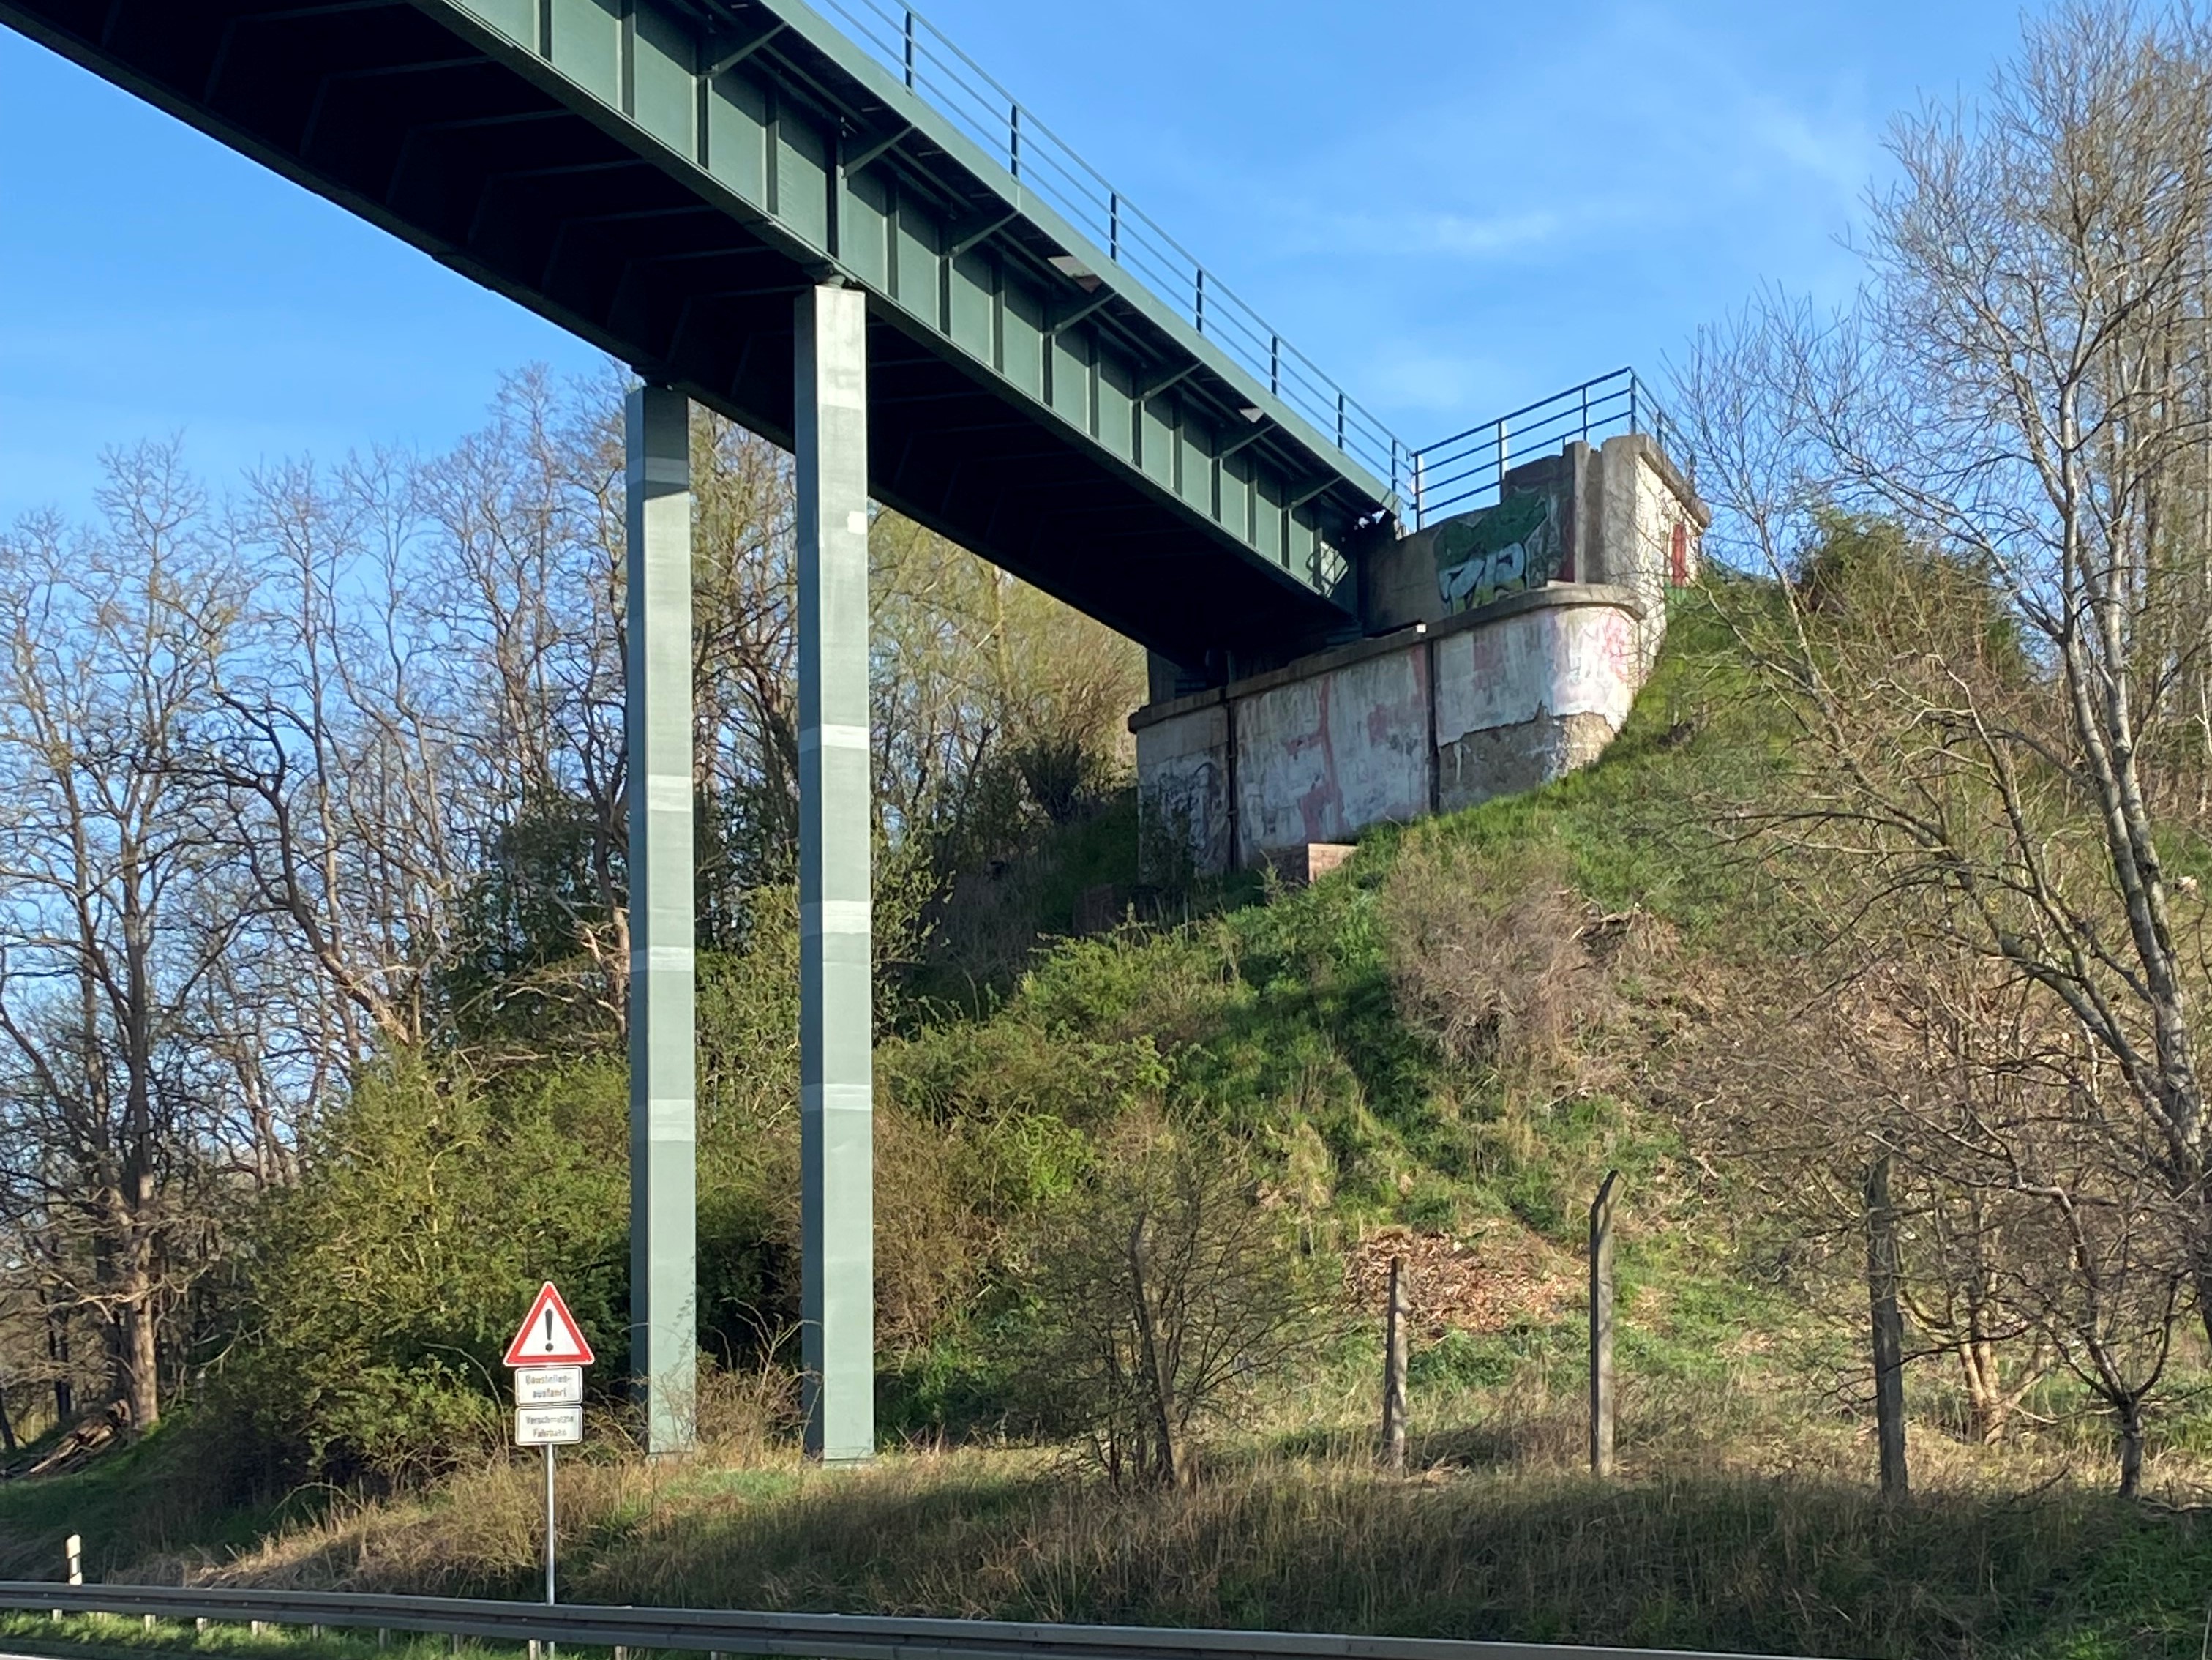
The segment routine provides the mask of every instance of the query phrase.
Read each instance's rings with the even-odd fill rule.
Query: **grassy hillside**
[[[1046,945],[1003,994],[944,999],[881,1047],[886,1455],[866,1473],[810,1470],[792,1447],[788,1377],[742,1365],[714,1378],[709,1453],[677,1469],[627,1461],[613,1415],[564,1475],[569,1591],[580,1598],[1519,1637],[1830,1654],[2075,1657],[2199,1653],[2212,1545],[2196,1507],[2212,1487],[2212,1420],[2199,1411],[2201,1354],[2156,1426],[2144,1506],[2105,1498],[2110,1431],[2062,1381],[2045,1384],[2002,1448],[1965,1443],[1951,1375],[1936,1357],[1912,1366],[1914,1498],[1879,1499],[1850,1246],[1813,1250],[1770,1224],[1768,1195],[1705,1139],[1676,1058],[1720,1009],[1790,975],[1796,946],[1763,867],[1712,832],[1716,806],[1753,788],[1778,757],[1723,629],[1691,601],[1624,734],[1597,767],[1552,787],[1367,840],[1345,870],[1301,891],[1245,879],[1177,907],[1176,920]],[[1138,1110],[1204,1125],[1255,1151],[1263,1200],[1341,1284],[1327,1341],[1208,1439],[1200,1479],[1185,1492],[1110,1488],[1068,1448],[1023,1442],[1012,1363],[1036,1311],[1020,1289],[1030,1220]],[[0,1550],[36,1572],[74,1529],[106,1573],[526,1594],[537,1552],[534,1472],[499,1456],[392,1497],[301,1489],[280,1510],[193,1503],[230,1449],[189,1417],[149,1444],[79,1475],[0,1486]],[[1622,1171],[1620,1479],[1601,1486],[1583,1475],[1584,1210],[1607,1170]],[[1392,1254],[1409,1260],[1415,1313],[1411,1475],[1394,1479],[1371,1466],[1382,1272]],[[790,1174],[779,1155],[717,1156],[707,1199],[764,1298],[776,1294],[785,1207],[758,1196]],[[1100,818],[1017,885],[1043,921],[1115,869]],[[540,1089],[556,1128],[619,1112],[619,1091],[595,1074],[587,1090]],[[499,1143],[471,1117],[474,1152]]]

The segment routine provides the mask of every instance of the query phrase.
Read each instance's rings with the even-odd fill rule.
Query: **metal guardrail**
[[[513,1645],[548,1642],[591,1647],[784,1657],[797,1660],[1753,1660],[1748,1657],[1612,1648],[1346,1635],[573,1605],[344,1593],[0,1581],[0,1608],[191,1620],[399,1631],[477,1639]]]
[[[1481,504],[1486,496],[1494,499],[1504,473],[1516,460],[1550,453],[1569,440],[1600,438],[1621,432],[1646,432],[1694,479],[1694,459],[1669,450],[1669,436],[1680,433],[1632,368],[1621,368],[1414,451],[1405,496],[1412,505],[1415,529],[1437,518]]]
[[[1277,331],[1148,215],[1144,213],[925,16],[899,0],[812,0],[823,11],[836,18],[854,41],[1002,164],[1024,187],[1035,192],[1164,302],[1343,451],[1405,496],[1413,449]]]

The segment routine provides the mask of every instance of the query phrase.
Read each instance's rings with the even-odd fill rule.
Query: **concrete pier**
[[[631,1363],[649,1454],[688,1453],[696,1444],[696,1358],[695,945],[689,403],[679,392],[649,386],[629,392],[626,406],[628,603],[625,709],[629,761],[629,1003],[631,1174]]]
[[[796,393],[799,672],[802,1279],[806,1450],[826,1462],[863,1461],[873,1454],[872,787],[870,772],[866,306],[860,289],[822,285],[798,298]]]

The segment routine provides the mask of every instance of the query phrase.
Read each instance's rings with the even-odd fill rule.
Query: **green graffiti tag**
[[[1433,548],[1440,594],[1450,613],[1469,609],[1504,593],[1540,587],[1557,575],[1561,552],[1553,500],[1549,493],[1523,492],[1507,498],[1493,508],[1438,528]]]

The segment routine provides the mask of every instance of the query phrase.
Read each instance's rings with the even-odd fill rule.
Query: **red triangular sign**
[[[503,1363],[509,1367],[550,1365],[585,1366],[593,1364],[593,1353],[555,1286],[546,1281],[507,1351]]]

